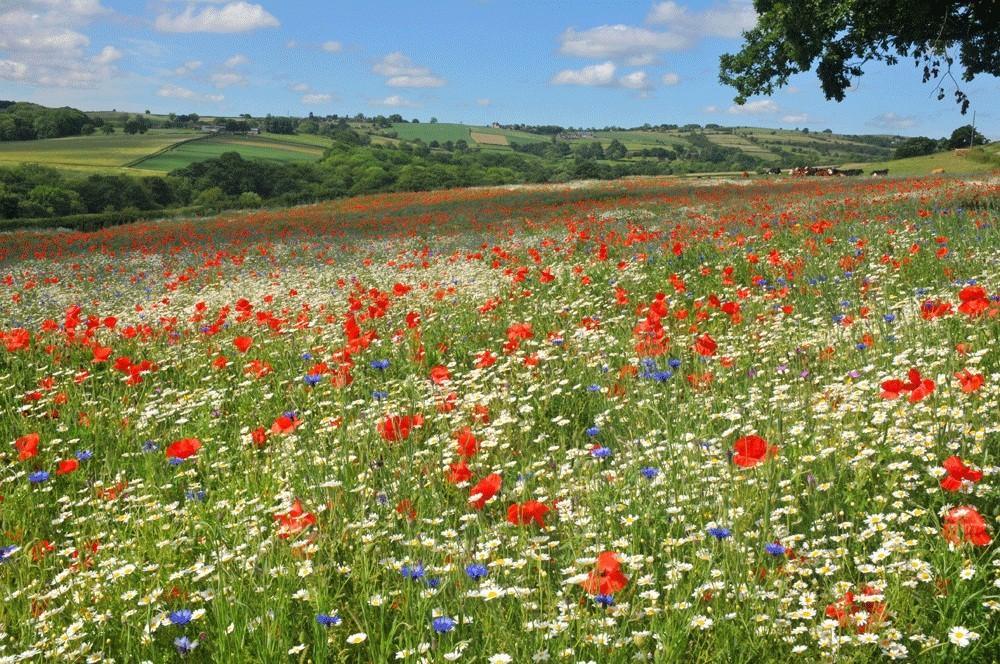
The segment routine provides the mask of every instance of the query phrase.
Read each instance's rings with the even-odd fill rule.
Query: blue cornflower
[[[605,608],[609,607],[614,604],[614,599],[612,595],[608,594],[599,594],[594,597],[594,601],[599,605]]]
[[[185,460],[178,457],[172,457],[168,460],[169,465],[176,466],[181,465],[184,461]]]
[[[786,550],[784,546],[778,543],[769,543],[765,545],[765,551],[769,554],[776,557],[784,554]]]
[[[174,644],[179,654],[183,656],[193,651],[198,646],[197,641],[192,641],[186,636],[182,636],[174,639]]]
[[[88,450],[83,450],[77,452],[75,456],[81,462],[90,460],[93,456],[92,452]]]
[[[455,620],[449,617],[442,617],[444,616],[433,619],[432,626],[435,632],[439,633],[439,634],[451,631],[455,626],[457,624]]]
[[[187,500],[192,500],[201,502],[205,500],[206,496],[206,492],[203,490],[192,491],[190,490],[185,493]]]
[[[307,352],[302,353],[301,358],[302,360],[307,361],[312,360],[313,356],[311,352],[305,351]]]
[[[679,358],[670,358],[667,363],[671,368],[676,369],[681,366],[682,362]]]
[[[860,343],[856,344],[856,349],[860,351],[864,351],[868,348],[867,344],[866,344],[862,342],[858,342]]]
[[[722,527],[714,527],[706,529],[709,536],[715,537],[718,540],[729,538],[731,535],[730,529]]]
[[[142,450],[147,453],[158,451],[158,446],[156,442],[152,440],[148,440],[143,443]]]
[[[891,323],[895,321],[896,320],[896,316],[892,313],[888,313],[883,316],[883,320],[887,323]]]
[[[303,381],[308,387],[313,387],[319,383],[322,379],[322,374],[308,374],[303,377]]]
[[[587,386],[587,388],[586,388],[588,392],[598,392],[602,389],[599,385],[595,384],[592,384]]]
[[[401,569],[401,574],[404,578],[408,578],[413,580],[417,580],[421,578],[425,575],[425,570],[422,563],[418,563],[414,566],[404,565]]]
[[[666,370],[656,371],[649,374],[648,377],[658,382],[665,382],[671,379],[673,375],[672,371]]]
[[[369,363],[371,368],[379,370],[384,370],[390,366],[390,359],[379,359],[377,360],[373,360]]]
[[[591,450],[591,454],[594,458],[603,459],[611,456],[612,452],[610,448],[602,446],[595,448]]]
[[[29,481],[35,484],[42,483],[48,480],[50,476],[49,472],[42,470],[31,473],[28,477]]]
[[[652,467],[643,467],[640,471],[641,475],[646,478],[651,480],[658,476],[660,472],[658,468]]]
[[[169,619],[173,625],[186,625],[192,620],[193,612],[189,609],[182,609],[171,612],[169,615]]]
[[[556,346],[560,346],[563,345],[564,341],[562,338],[556,338],[552,339],[551,343]]]
[[[466,565],[465,572],[470,579],[477,580],[486,577],[488,574],[488,570],[485,565],[477,563]]]
[[[832,321],[835,323],[839,323],[846,317],[842,314],[839,314],[839,313],[832,316]]]
[[[428,587],[434,589],[438,588],[441,584],[441,579],[438,577],[428,577],[426,581]]]
[[[386,399],[388,396],[388,392],[381,390],[373,391],[372,395],[375,400],[380,401]]]
[[[584,431],[587,435],[592,437],[596,436],[600,433],[600,429],[596,426],[591,426]]]
[[[0,547],[0,563],[3,563],[9,560],[19,549],[19,547],[15,545],[8,545],[10,546]]]
[[[316,622],[320,625],[326,627],[339,625],[343,621],[338,615],[320,614],[316,615]]]

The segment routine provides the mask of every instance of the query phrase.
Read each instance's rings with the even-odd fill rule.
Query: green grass
[[[323,148],[304,142],[277,140],[269,136],[260,137],[214,136],[181,145],[148,159],[135,163],[135,167],[150,171],[166,172],[185,167],[193,163],[217,157],[226,152],[238,152],[245,159],[258,159],[283,162],[304,161],[315,161],[322,157]]]
[[[867,163],[849,164],[845,167],[864,167],[867,171],[888,168],[890,176],[913,176],[928,175],[937,169],[944,169],[944,175],[980,175],[1000,171],[1000,146],[992,146],[988,149],[979,151],[980,159],[974,158],[977,156],[951,150],[924,156]]]
[[[98,173],[121,172],[126,165],[144,156],[175,144],[199,136],[196,132],[181,130],[152,130],[146,134],[129,136],[121,133],[109,136],[101,134],[79,137],[0,143],[0,166],[14,166],[21,163],[36,163],[78,173]]]
[[[446,123],[421,123],[417,124],[405,123],[396,123],[391,126],[400,139],[411,140],[419,139],[427,143],[435,139],[439,142],[463,140],[471,143],[470,132],[470,126],[466,125]],[[471,128],[479,131],[478,127]]]

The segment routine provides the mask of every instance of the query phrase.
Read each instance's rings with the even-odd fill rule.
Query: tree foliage
[[[921,69],[924,82],[935,81],[938,100],[945,97],[945,78],[953,85],[955,99],[964,114],[971,102],[951,70],[956,63],[961,69],[961,79],[967,83],[980,74],[1000,75],[1000,3],[995,0],[967,0],[952,2],[931,0],[753,0],[759,19],[754,28],[744,34],[742,49],[737,54],[724,54],[720,60],[720,81],[737,89],[736,102],[743,104],[752,95],[769,94],[787,84],[792,75],[810,70],[814,65],[826,98],[842,101],[854,80],[862,75],[867,64],[876,61],[892,65],[908,59]]]

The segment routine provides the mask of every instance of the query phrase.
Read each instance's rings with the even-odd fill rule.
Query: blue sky
[[[527,0],[425,0],[352,2],[333,0],[0,0],[0,97],[88,109],[217,114],[398,113],[410,117],[482,124],[493,121],[589,126],[685,123],[825,128],[840,132],[943,136],[972,119],[960,115],[950,96],[940,103],[909,62],[892,68],[872,66],[843,103],[825,101],[814,74],[802,74],[772,97],[755,99],[742,107],[733,105],[734,90],[718,84],[718,55],[738,49],[740,31],[754,24],[753,8],[744,0],[611,1]],[[1000,78],[980,76],[968,86],[978,126],[992,140],[1000,137]]]

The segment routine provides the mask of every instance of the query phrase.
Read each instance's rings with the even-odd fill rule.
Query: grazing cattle
[[[780,175],[782,171],[781,170],[780,168],[776,167],[772,167],[767,170],[767,173],[773,175]]]
[[[839,175],[846,176],[858,176],[863,174],[863,169],[857,168],[852,169],[843,169],[839,171]]]
[[[944,174],[946,169],[942,168],[936,168],[931,171],[931,174],[936,174],[934,175],[940,174]]]
[[[872,170],[871,175],[877,177],[883,176],[887,176],[889,172],[888,168],[884,169]]]

